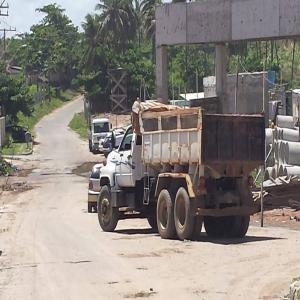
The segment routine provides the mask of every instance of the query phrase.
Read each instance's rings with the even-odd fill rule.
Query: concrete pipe
[[[268,155],[271,149],[271,152],[266,162],[266,166],[269,167],[273,167],[275,163],[274,150],[274,145],[270,144],[271,145],[267,145],[266,150],[266,155]]]
[[[300,165],[300,142],[287,142],[286,155],[286,164],[291,165]]]
[[[295,142],[300,142],[299,137],[299,131],[295,130],[296,129],[283,128],[282,130],[281,128],[282,140],[286,141]]]
[[[287,171],[285,165],[280,165],[278,172],[278,177],[288,176],[287,175]]]
[[[274,145],[274,155],[275,161],[277,161],[278,163],[279,159],[279,142],[275,142]]]
[[[266,145],[272,144],[274,140],[274,130],[271,128],[266,128],[265,132],[266,134]]]
[[[285,164],[286,162],[286,157],[285,152],[286,146],[285,148],[285,143],[284,141],[280,141],[279,146],[279,163],[281,164]]]
[[[287,176],[289,176],[300,175],[300,166],[292,166],[288,165],[290,166],[285,166],[286,177]]]
[[[274,141],[280,140],[280,132],[281,128],[277,127],[274,129],[274,134],[273,132],[274,137]]]
[[[279,141],[274,143],[274,153],[275,161],[279,163],[280,164],[286,164],[287,155],[286,154],[286,144],[287,142],[280,140]]]
[[[295,122],[293,116],[289,116],[279,115],[278,114],[276,123],[278,127],[285,128],[289,128],[293,129],[295,126]]]
[[[274,179],[276,178],[276,171],[274,167],[268,167],[265,169],[265,173],[264,180],[267,180],[271,178]]]

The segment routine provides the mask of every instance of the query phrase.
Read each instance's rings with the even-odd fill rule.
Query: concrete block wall
[[[258,72],[256,73],[240,73],[238,83],[237,106],[235,111],[235,100],[236,75],[232,74],[227,75],[226,89],[222,107],[223,107],[223,113],[234,113],[236,112],[240,114],[250,114],[261,113],[263,110],[263,75],[265,78],[265,110],[267,116],[268,114],[269,106],[268,108],[269,96],[268,91],[267,72]],[[214,76],[210,76],[203,79],[204,91],[205,97],[214,97],[216,94],[216,81]]]

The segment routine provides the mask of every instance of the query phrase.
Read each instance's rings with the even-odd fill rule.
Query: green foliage
[[[6,74],[3,66],[0,66],[1,70],[0,71],[0,106],[4,107],[4,112],[7,114],[11,121],[11,123],[16,123],[18,120],[18,113],[22,113],[25,115],[29,115],[31,111],[32,99],[29,89],[24,83],[24,79],[21,77],[13,77]]]
[[[32,150],[32,143],[18,143],[12,142],[10,143],[5,145],[1,151],[3,155],[22,155],[30,153]]]
[[[8,163],[0,156],[0,176],[3,175],[7,175],[11,173],[12,171],[11,165]]]
[[[87,140],[88,138],[88,125],[83,113],[76,113],[73,118],[69,124],[69,127],[74,131],[79,134],[79,135],[82,139]]]
[[[64,14],[64,10],[55,4],[50,4],[38,9],[37,12],[45,14],[45,16],[40,23],[32,26],[30,34],[25,34],[21,40],[17,39],[12,39],[9,44],[9,56],[25,69],[26,74],[44,74],[51,84],[61,86],[68,86],[77,73],[77,67],[80,54],[80,44],[79,46],[80,35],[77,28],[73,25],[70,19]]]

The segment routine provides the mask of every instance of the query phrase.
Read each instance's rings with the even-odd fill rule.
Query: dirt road
[[[96,214],[87,214],[87,179],[73,174],[71,169],[87,161],[96,161],[100,157],[89,155],[87,145],[66,127],[75,112],[82,110],[82,101],[79,99],[43,119],[37,126],[37,139],[40,144],[30,159],[36,162],[35,170],[27,179],[34,188],[24,193],[4,193],[0,197],[0,299],[43,299],[115,299],[134,298],[169,299],[280,299],[286,292],[291,279],[300,275],[300,231],[294,231],[283,228],[265,228],[251,227],[247,238],[242,241],[208,240],[204,233],[201,242],[182,242],[174,240],[163,240],[149,229],[146,220],[129,220],[119,222],[116,233],[104,233],[99,228]]]

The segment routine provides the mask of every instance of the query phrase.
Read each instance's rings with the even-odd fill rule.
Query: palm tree
[[[101,0],[96,6],[96,10],[101,11],[100,18],[101,22],[101,26],[99,28],[99,34],[103,37],[105,41],[113,44],[114,46],[119,47],[119,46],[124,47],[128,40],[132,39],[135,35],[136,31],[136,21],[133,4],[131,0]]]
[[[85,18],[85,22],[82,23],[82,26],[85,32],[85,37],[88,48],[84,56],[84,63],[87,67],[91,67],[95,64],[96,58],[96,49],[99,42],[98,35],[98,30],[101,23],[99,19],[99,16],[95,15],[88,14]]]
[[[144,21],[144,28],[146,37],[150,39],[152,43],[152,60],[154,63],[155,59],[155,12],[156,6],[161,4],[163,2],[160,0],[142,0],[141,6],[142,8],[142,13]]]
[[[142,14],[144,19],[144,23],[145,33],[148,38],[154,38],[155,30],[155,10],[157,5],[161,4],[161,0],[142,0],[141,6],[142,8]]]

